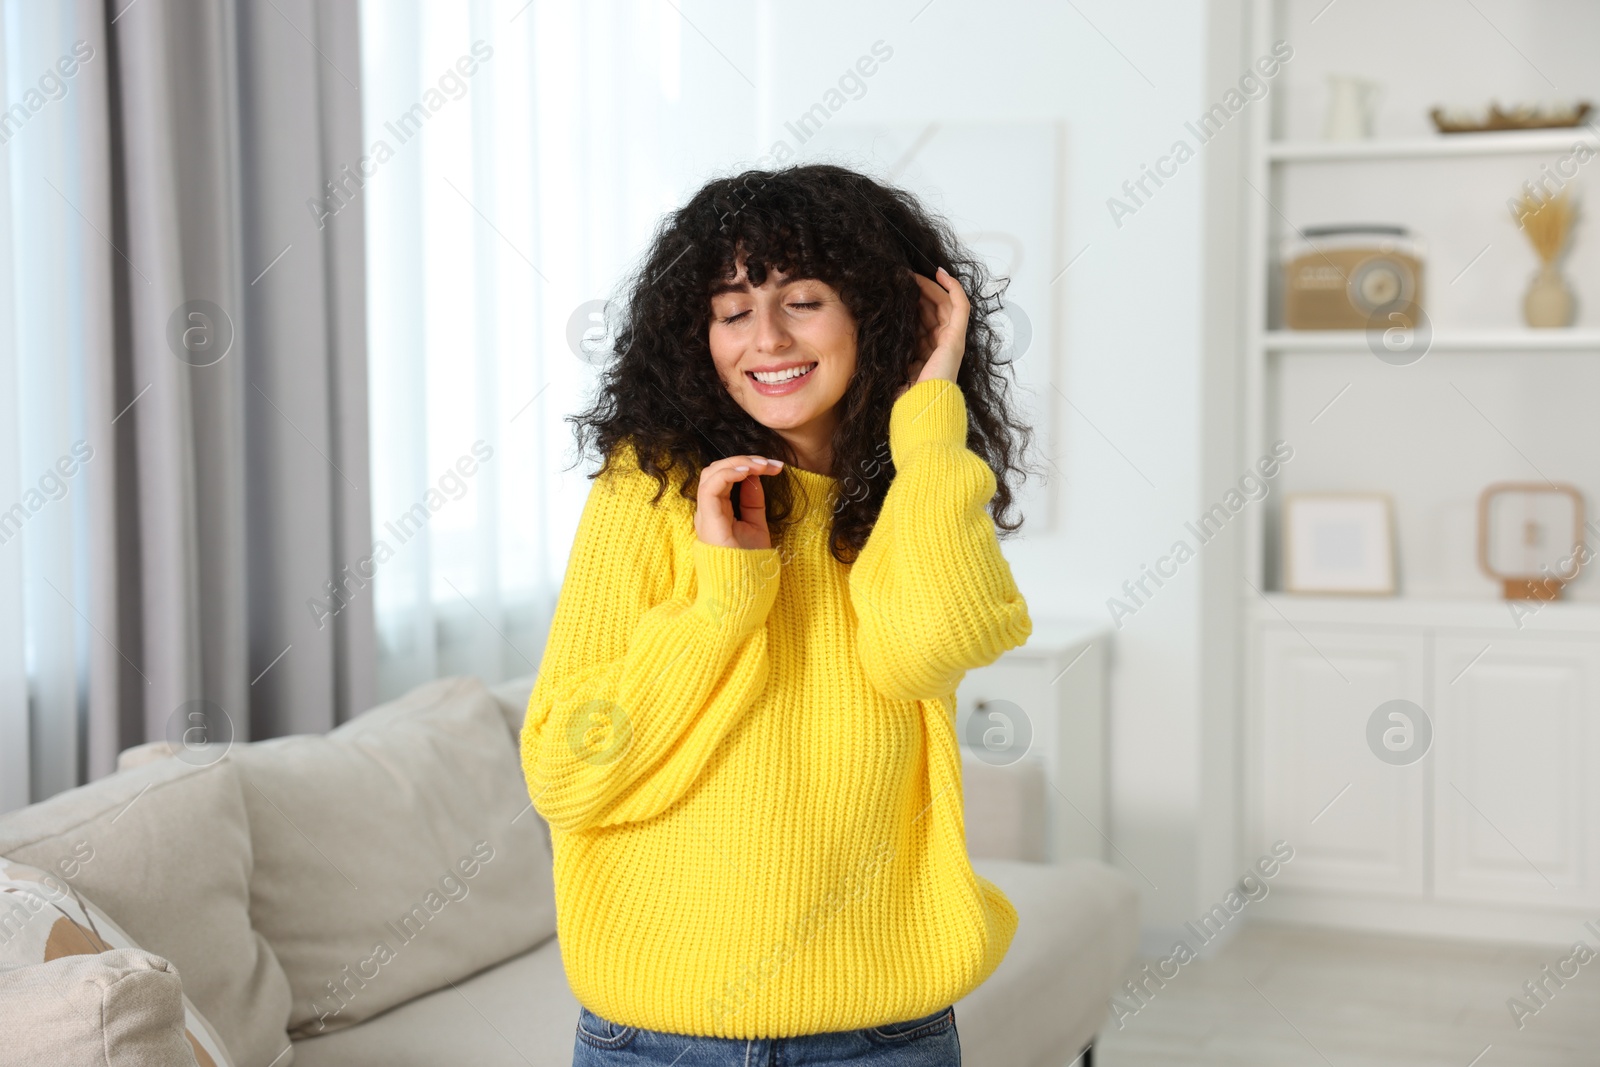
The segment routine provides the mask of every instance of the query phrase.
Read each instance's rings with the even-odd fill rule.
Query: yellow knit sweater
[[[701,1036],[770,1038],[858,1028],[921,1017],[962,997],[992,974],[1016,933],[1017,912],[998,888],[972,871],[966,849],[954,692],[965,673],[1024,643],[1033,628],[986,508],[996,489],[995,473],[967,445],[967,411],[956,383],[934,378],[910,387],[891,408],[889,444],[896,474],[870,538],[852,566],[839,563],[827,551],[828,521],[844,482],[795,468],[797,521],[773,549],[708,546],[694,534],[692,504],[670,487],[654,507],[655,484],[623,447],[624,464],[594,481],[581,518],[520,743],[530,797],[551,826],[560,952],[570,987],[583,1006],[620,1024]]]

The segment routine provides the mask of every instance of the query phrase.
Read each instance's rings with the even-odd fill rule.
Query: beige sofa
[[[8,919],[0,895],[0,1002],[0,1029],[30,1015],[14,991],[52,988],[68,1005],[84,989],[101,1016],[125,1002],[173,1019],[101,1021],[101,1033],[77,1034],[37,1012],[0,1047],[0,1065],[197,1063],[199,1023],[185,1032],[169,970],[180,975],[183,998],[238,1067],[556,1066],[571,1063],[578,1008],[565,980],[555,926],[548,829],[528,802],[516,745],[531,677],[490,688],[468,677],[431,683],[324,734],[180,751],[161,741],[124,751],[117,774],[0,817],[0,854],[18,870],[46,870],[131,944],[104,953],[107,978],[84,985],[82,956],[6,969],[4,953],[27,940],[10,936],[33,920],[19,912]],[[1018,934],[993,977],[955,1006],[964,1062],[973,1067],[1061,1067],[1074,1061],[1106,1018],[1109,994],[1135,956],[1138,896],[1128,880],[1101,863],[1030,863],[1038,828],[1014,798],[1038,796],[1037,770],[1028,760],[1003,772],[972,761],[964,765],[968,836],[975,869],[1004,890],[1021,915]],[[121,1032],[159,1033],[182,1053],[112,1055]],[[154,993],[117,999],[106,992],[147,987]],[[77,1012],[89,1030],[94,1012]]]

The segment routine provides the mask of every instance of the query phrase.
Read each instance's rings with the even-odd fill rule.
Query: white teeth
[[[804,375],[817,365],[813,363],[809,365],[789,368],[785,370],[773,372],[750,372],[757,381],[767,384],[777,384]]]

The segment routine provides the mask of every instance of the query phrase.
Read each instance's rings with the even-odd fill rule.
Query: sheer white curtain
[[[95,46],[88,61],[64,64],[74,74],[64,78],[55,65],[86,37],[96,37],[89,24],[79,24],[80,5],[6,0],[0,12],[0,244],[0,812],[29,802],[32,776],[42,796],[77,783],[82,777],[80,736],[86,712],[90,597],[85,526],[88,495],[82,454],[106,449],[106,433],[86,427],[84,377],[87,286],[86,273],[97,268],[85,244],[102,241],[72,206],[84,203],[80,157],[84,102],[103,89],[104,52]]]
[[[582,408],[597,374],[569,345],[569,328],[585,303],[609,296],[642,250],[659,218],[707,177],[755,156],[756,93],[731,56],[754,52],[755,14],[735,5],[702,8],[665,2],[530,3],[526,0],[468,0],[464,3],[368,0],[363,4],[364,138],[371,158],[360,167],[367,217],[370,396],[374,554],[369,566],[379,639],[379,692],[386,697],[441,674],[469,673],[495,680],[535,671],[593,464],[577,459],[567,415]]]

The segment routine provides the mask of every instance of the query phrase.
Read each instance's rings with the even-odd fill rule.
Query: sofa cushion
[[[173,963],[193,1004],[211,1022],[239,1067],[288,1067],[286,1024],[290,1002],[289,982],[268,944],[252,929],[250,917],[251,839],[238,777],[228,759],[207,763],[170,759],[118,772],[0,817],[0,855],[54,874],[101,908],[135,943]]]
[[[488,687],[506,720],[513,747],[519,750],[520,732],[537,675],[527,674]],[[178,752],[180,746],[168,740],[161,739],[129,747],[120,752],[117,759],[117,770],[128,769],[166,758]],[[536,810],[530,814],[538,820],[547,851],[552,848],[548,824]],[[191,746],[194,750],[204,752],[205,746]]]
[[[956,1003],[964,1060],[971,1067],[1056,1067],[1072,1061],[1106,1021],[1110,996],[1138,952],[1138,890],[1128,878],[1107,865],[1090,859],[1048,864],[994,859],[973,859],[974,872],[998,885],[1018,910],[1019,926],[1007,953],[988,980]]]
[[[498,702],[510,730],[513,746],[517,749],[520,767],[520,733],[536,678],[535,674],[527,674],[490,686],[490,691]],[[537,820],[546,850],[554,856],[549,825],[542,815],[535,810],[530,814]]]
[[[163,958],[140,949],[114,949],[86,955],[69,955],[35,965],[0,969],[0,1066],[35,1067],[42,1064],[93,1067],[168,1067],[211,1063],[194,1055],[196,1049],[185,1036],[185,1004],[178,972]]]
[[[179,1048],[188,1047],[199,1067],[235,1067],[218,1035],[181,989],[173,999],[168,987],[178,987],[180,975],[169,962],[144,951],[108,917],[60,877],[31,866],[0,858],[0,971],[10,971],[11,992],[25,991],[29,981],[40,982],[69,996],[89,996],[91,1008],[97,991],[105,1008],[132,1012],[141,1017],[115,1021],[85,1010],[58,1038],[63,1050],[85,1041],[93,1049],[97,1040],[105,1042],[105,1058],[111,1062],[144,1063],[151,1041],[159,1048],[170,1044],[170,1000],[177,999]],[[0,1034],[10,1035],[14,1024],[25,1034],[39,1032],[34,1013],[57,1005],[13,1001],[0,995]],[[103,962],[101,970],[74,971],[70,979],[57,973],[18,975],[15,970],[40,967],[63,957],[107,954],[121,950],[135,951]],[[61,1057],[56,1063],[101,1062],[100,1058],[85,1059]],[[19,1053],[14,1049],[0,1050],[0,1064]],[[41,1056],[23,1057],[29,1063],[45,1062]],[[152,977],[152,971],[171,975],[170,979]]]
[[[529,674],[516,677],[496,684],[489,688],[498,703],[505,718],[513,740],[519,739],[521,726],[525,716],[537,675]]]
[[[989,979],[954,1005],[965,1067],[1058,1067],[1070,1063],[1106,1019],[1110,993],[1137,949],[1137,892],[1125,876],[1092,860],[1051,865],[999,860],[976,860],[972,867],[1003,890],[1019,911],[1018,935]],[[566,982],[557,941],[552,941],[459,983],[411,1001],[356,1028],[296,1042],[296,1067],[432,1067],[437,1064],[469,1062],[476,1067],[565,1067],[572,1062],[579,1006]]]
[[[236,746],[227,758],[239,766],[256,856],[251,897],[251,920],[273,947],[288,976],[293,998],[287,1021],[292,1036],[307,1036],[346,1027],[535,946],[556,932],[551,859],[542,842],[502,711],[483,683],[473,678],[448,678],[419,687],[396,701],[371,709],[324,735],[293,735]]]
[[[579,1006],[566,981],[557,940],[553,939],[458,983],[413,1000],[355,1028],[295,1042],[296,1067],[430,1067],[443,1064],[470,1064],[474,1067],[568,1067],[572,1063]]]
[[[133,769],[176,754],[181,746],[165,739],[160,739],[125,748],[118,755],[116,765],[118,771]],[[203,761],[210,762],[202,756]]]

